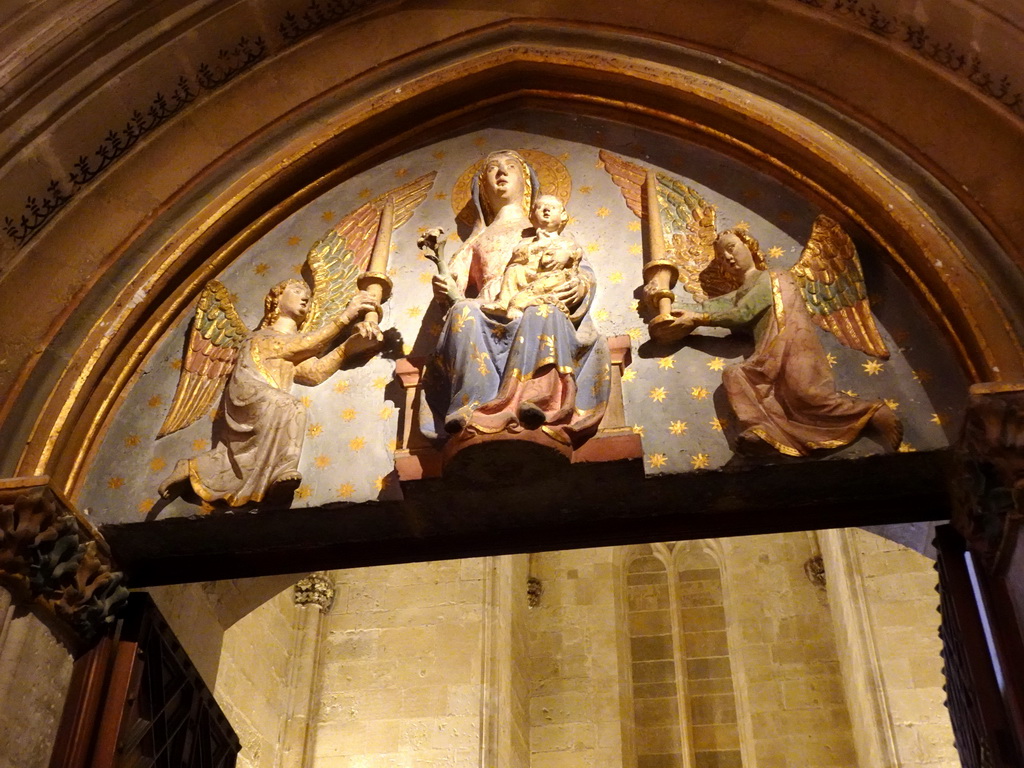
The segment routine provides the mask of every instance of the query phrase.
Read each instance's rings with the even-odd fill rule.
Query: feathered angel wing
[[[200,295],[190,332],[178,384],[171,407],[158,433],[159,438],[190,425],[207,412],[220,392],[224,382],[234,369],[239,348],[250,331],[239,317],[223,284],[215,280],[209,282]]]
[[[723,269],[715,270],[713,245],[716,237],[716,209],[682,181],[662,173],[656,173],[656,178],[661,234],[665,247],[665,256],[680,268],[680,279],[686,291],[699,300],[723,294],[738,287]],[[644,168],[601,149],[599,156],[605,168],[622,193],[628,208],[641,219],[646,219],[644,186],[648,175]]]
[[[392,190],[365,204],[345,217],[312,247],[307,256],[307,266],[312,276],[314,288],[310,311],[303,326],[304,331],[316,330],[329,318],[341,312],[356,291],[358,277],[366,270],[379,230],[381,210],[389,196],[393,202],[394,214],[392,229],[396,229],[407,221],[426,197],[433,183],[436,172],[431,172]]]
[[[839,224],[822,214],[814,222],[809,240],[798,263],[791,269],[803,294],[807,308],[816,324],[835,335],[844,345],[883,359],[889,358],[889,351],[880,335],[870,310],[862,269],[853,242]]]

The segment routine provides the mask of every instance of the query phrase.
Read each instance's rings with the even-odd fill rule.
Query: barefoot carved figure
[[[884,360],[890,356],[870,312],[861,265],[852,240],[834,220],[819,215],[798,263],[789,270],[769,271],[757,241],[740,227],[716,233],[714,208],[676,178],[652,173],[605,152],[602,158],[634,213],[647,220],[654,255],[645,270],[644,296],[655,315],[649,324],[650,337],[660,343],[678,342],[702,325],[751,331],[755,348],[746,360],[723,369],[723,386],[738,423],[737,451],[755,453],[770,447],[785,455],[803,456],[817,450],[838,448],[855,441],[869,425],[877,431],[889,449],[898,449],[903,433],[901,421],[883,401],[857,398],[837,393],[831,368],[816,329],[826,329],[847,346]],[[676,278],[700,302],[696,304],[673,303],[671,289]]]
[[[384,273],[392,230],[406,221],[428,192],[434,178],[431,173],[358,208],[316,243],[307,256],[306,269],[314,279],[312,291],[305,280],[291,279],[274,286],[266,296],[264,316],[257,330],[250,332],[236,313],[224,285],[212,280],[200,294],[173,403],[158,438],[190,425],[209,411],[223,387],[223,397],[213,422],[213,449],[179,462],[158,489],[164,498],[171,498],[189,487],[203,500],[237,506],[260,501],[271,491],[294,489],[300,482],[299,461],[305,430],[305,410],[300,399],[290,393],[293,382],[309,386],[319,385],[352,359],[364,360],[381,347],[383,336],[379,328],[380,301],[386,300],[391,284]]]

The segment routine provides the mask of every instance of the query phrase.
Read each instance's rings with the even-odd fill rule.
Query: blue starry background
[[[650,342],[638,308],[642,258],[642,228],[598,159],[602,148],[640,164],[677,176],[717,207],[718,229],[745,224],[760,243],[772,270],[789,269],[797,260],[819,209],[774,179],[707,148],[611,122],[523,110],[498,123],[482,124],[391,160],[332,189],[286,219],[217,276],[231,292],[240,316],[251,329],[259,322],[266,290],[281,280],[297,276],[309,248],[335,224],[366,201],[433,170],[438,172],[432,188],[411,219],[394,234],[389,269],[395,287],[381,324],[401,334],[400,353],[423,357],[431,352],[443,318],[433,300],[429,281],[437,269],[416,250],[416,238],[427,228],[441,226],[450,234],[449,255],[460,246],[451,195],[461,176],[488,153],[502,148],[537,150],[558,159],[571,175],[567,229],[579,242],[599,281],[592,314],[606,336],[629,336],[633,355],[622,384],[627,424],[642,438],[645,472],[655,474],[713,470],[732,461],[732,415],[721,387],[721,369],[750,353],[752,341],[720,329],[702,329],[680,345],[658,348]],[[917,301],[881,257],[851,231],[858,243],[876,319],[892,355],[884,362],[846,348],[825,331],[819,334],[832,359],[837,388],[861,397],[886,399],[905,423],[904,451],[944,448],[956,434],[967,385],[951,352]],[[112,415],[77,499],[101,525],[224,512],[183,500],[159,501],[156,488],[178,460],[210,448],[212,421],[205,418],[175,434],[155,439],[173,398],[186,337],[195,307],[189,307],[149,356]],[[363,366],[339,372],[318,387],[294,386],[292,392],[307,404],[307,432],[300,465],[303,478],[292,507],[355,503],[401,496],[393,459],[403,398],[392,360],[378,357]],[[867,435],[844,449],[808,459],[777,458],[769,461],[828,461],[881,452],[883,448]]]

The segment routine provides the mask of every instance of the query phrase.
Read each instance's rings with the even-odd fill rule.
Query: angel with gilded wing
[[[310,249],[305,267],[315,286],[296,278],[276,284],[265,297],[263,318],[255,331],[250,332],[234,310],[226,287],[212,280],[200,294],[174,399],[158,438],[188,426],[208,412],[223,389],[213,426],[213,449],[179,462],[158,489],[162,497],[170,499],[189,488],[203,500],[237,506],[260,501],[271,492],[294,490],[301,481],[299,462],[305,430],[305,407],[290,391],[293,383],[316,387],[353,359],[364,360],[382,346],[383,335],[378,325],[381,301],[390,284],[384,271],[392,230],[406,221],[428,192],[434,178],[431,173],[360,207],[344,219]]]
[[[882,401],[847,396],[836,391],[833,375],[817,329],[826,329],[847,346],[887,360],[889,353],[871,315],[861,266],[852,240],[835,221],[823,215],[815,219],[810,237],[798,263],[788,270],[769,271],[757,240],[741,227],[715,232],[715,210],[692,189],[665,174],[649,174],[633,164],[605,153],[602,158],[637,215],[650,212],[652,248],[663,248],[659,255],[670,280],[674,274],[699,304],[672,303],[668,313],[660,310],[648,326],[653,340],[663,343],[679,342],[701,325],[751,331],[755,348],[748,358],[723,370],[723,386],[738,423],[737,450],[754,454],[771,448],[785,455],[804,456],[815,450],[840,448],[856,440],[866,428],[873,428],[892,451],[902,443],[903,426],[894,412]],[[655,309],[671,287],[652,270],[643,291],[647,302]]]

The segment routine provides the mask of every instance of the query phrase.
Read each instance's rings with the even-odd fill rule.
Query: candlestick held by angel
[[[602,159],[637,215],[642,215],[642,186],[650,180],[658,186],[649,200],[656,200],[661,224],[650,236],[665,244],[665,255],[677,265],[680,283],[699,301],[695,304],[673,303],[670,313],[659,312],[649,325],[651,338],[660,343],[679,342],[701,325],[751,331],[755,349],[746,359],[723,370],[723,386],[737,423],[736,451],[756,454],[771,448],[787,456],[805,456],[817,450],[836,449],[855,441],[868,427],[877,431],[887,449],[896,450],[902,443],[903,427],[898,417],[883,401],[854,397],[837,392],[829,360],[817,332],[819,328],[829,331],[845,345],[884,360],[890,356],[870,311],[861,265],[852,240],[834,220],[819,215],[799,261],[789,270],[768,270],[758,242],[745,229],[735,228],[716,233],[714,208],[683,182],[661,173],[653,174],[605,152]],[[665,295],[668,286],[653,280],[644,285],[644,296],[652,310]]]
[[[205,415],[223,391],[214,419],[212,449],[178,462],[158,490],[167,500],[189,489],[202,500],[236,506],[262,501],[268,494],[294,490],[302,480],[299,463],[305,431],[306,407],[290,392],[293,383],[316,387],[345,365],[365,360],[382,347],[384,337],[378,325],[384,291],[389,285],[384,270],[392,230],[405,222],[428,192],[434,176],[429,174],[353,211],[311,248],[304,269],[312,276],[313,288],[304,280],[290,279],[275,285],[266,296],[263,317],[257,329],[250,332],[234,309],[226,287],[214,280],[203,289],[189,334],[181,374],[173,402],[158,437],[183,429]],[[369,284],[369,290],[359,290],[359,284]]]

